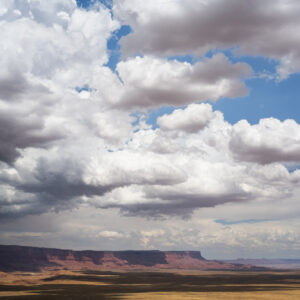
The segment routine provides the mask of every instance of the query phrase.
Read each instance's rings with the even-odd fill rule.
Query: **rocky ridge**
[[[96,251],[88,250],[82,251],[66,250],[50,248],[44,248],[21,246],[0,245],[0,271],[30,271],[53,270],[58,270],[62,269],[69,270],[107,270],[118,269],[122,270],[147,269],[186,269],[209,270],[248,270],[254,268],[250,265],[241,265],[209,260],[204,259],[199,251],[161,251],[157,250],[149,251]]]

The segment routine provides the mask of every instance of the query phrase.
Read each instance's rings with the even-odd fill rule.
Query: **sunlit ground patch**
[[[198,293],[190,292],[163,292],[165,293],[158,292],[133,294],[123,295],[118,299],[127,300],[137,299],[144,300],[175,300],[184,299],[195,300],[193,299],[202,300],[208,300],[206,299],[215,300],[250,300],[275,300],[300,299],[300,285],[298,290],[294,291],[257,292],[202,292]]]

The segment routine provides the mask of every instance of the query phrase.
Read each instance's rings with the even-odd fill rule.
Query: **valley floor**
[[[67,271],[46,271],[38,273],[0,273],[0,299],[34,299],[38,300],[47,299],[51,300],[62,299],[142,299],[146,300],[165,299],[175,300],[180,299],[237,299],[241,300],[248,299],[270,299],[274,300],[293,299],[300,299],[300,271],[241,272],[222,271],[218,272],[206,271],[157,271],[153,272],[137,271],[91,271],[79,272]]]

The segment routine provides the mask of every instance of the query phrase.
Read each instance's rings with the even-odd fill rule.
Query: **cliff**
[[[83,251],[66,250],[49,248],[44,248],[20,246],[14,246],[0,245],[0,271],[39,271],[45,269],[56,269],[81,270],[85,269],[94,270],[125,269],[188,269],[212,270],[221,269],[238,269],[236,268],[248,269],[249,266],[240,266],[228,263],[213,261],[208,261],[204,259],[199,251],[169,251],[165,252],[156,250],[152,251],[93,251],[89,250]]]

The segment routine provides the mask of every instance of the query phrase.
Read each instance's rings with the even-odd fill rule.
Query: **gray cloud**
[[[8,178],[2,175],[1,182],[4,190],[10,190],[14,192],[14,197],[10,201],[10,193],[2,194],[0,214],[4,219],[8,219],[29,214],[38,214],[53,210],[58,212],[64,210],[68,210],[78,206],[83,201],[81,197],[89,197],[97,195],[102,195],[118,186],[117,184],[113,185],[94,185],[85,183],[82,179],[82,175],[83,169],[81,163],[72,161],[72,159],[58,159],[55,161],[49,161],[41,157],[37,163],[35,168],[31,173],[20,171],[17,177]]]
[[[25,98],[25,97],[32,98],[44,97],[51,94],[48,88],[40,83],[36,83],[30,82],[26,76],[22,72],[12,65],[5,63],[2,67],[2,72],[0,76],[0,100],[5,101],[19,101]]]
[[[162,201],[157,204],[155,200],[151,203],[146,203],[142,204],[136,203],[132,205],[124,205],[118,206],[125,215],[132,216],[139,216],[155,218],[162,218],[173,215],[176,216],[180,216],[184,218],[190,218],[191,216],[197,209],[209,207],[213,207],[227,203],[236,202],[243,202],[248,201],[252,199],[251,195],[247,195],[246,193],[234,194],[213,195],[180,193],[171,193],[167,195],[157,195]],[[150,199],[155,195],[147,195]],[[107,206],[110,207],[115,207],[113,206]]]
[[[114,12],[125,24],[129,24],[134,32],[122,39],[121,43],[123,52],[127,55],[139,53],[161,55],[175,55],[191,53],[198,55],[204,55],[208,50],[221,49],[229,49],[233,47],[239,47],[239,52],[254,55],[261,55],[277,59],[282,63],[277,70],[282,78],[291,73],[300,71],[299,31],[300,23],[299,19],[300,9],[300,3],[296,0],[287,1],[277,0],[268,0],[264,1],[256,0],[245,1],[233,0],[214,0],[208,1],[196,0],[182,0],[168,1],[160,0],[152,1],[146,5],[134,0],[119,0],[114,2]]]
[[[0,98],[6,100],[14,100],[15,97],[23,93],[28,89],[29,89],[29,85],[25,77],[21,74],[17,72],[13,72],[7,76],[3,76],[3,74],[1,74],[0,81]]]
[[[63,137],[62,133],[53,131],[44,131],[44,125],[42,121],[35,116],[28,117],[21,114],[19,116],[13,115],[13,112],[9,111],[4,112],[0,110],[0,161],[11,163],[15,161],[15,160],[20,154],[19,150],[29,147],[42,147],[44,148],[48,146],[55,140],[61,139]]]
[[[82,168],[81,164],[70,160],[50,162],[44,159],[40,159],[33,173],[34,175],[34,180],[18,184],[15,187],[24,192],[33,194],[34,195],[39,195],[40,198],[45,199],[49,198],[50,201],[61,202],[66,201],[81,196],[102,195],[113,188],[113,186],[103,186],[99,185],[95,186],[86,184],[81,180]],[[59,165],[55,168],[53,168],[53,163]]]

